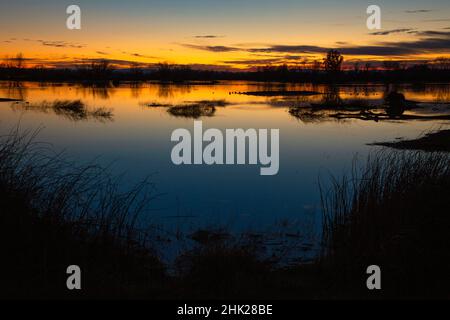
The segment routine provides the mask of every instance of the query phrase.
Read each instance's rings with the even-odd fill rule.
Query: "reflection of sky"
[[[438,122],[366,122],[362,121],[303,123],[290,116],[286,108],[269,106],[263,102],[267,99],[238,95],[228,95],[229,91],[255,90],[255,86],[247,87],[243,82],[235,85],[201,86],[171,86],[163,91],[159,85],[147,85],[138,91],[123,87],[115,88],[101,95],[93,94],[92,90],[66,86],[44,87],[35,84],[27,86],[23,93],[30,102],[60,99],[83,99],[89,106],[112,108],[115,121],[102,123],[91,121],[73,122],[51,113],[13,111],[6,103],[0,103],[1,132],[4,132],[20,120],[22,128],[44,127],[38,140],[52,142],[58,148],[67,150],[67,154],[76,159],[90,160],[97,159],[106,164],[113,162],[116,172],[126,172],[125,181],[131,184],[151,174],[159,192],[164,193],[152,205],[154,217],[180,215],[197,216],[192,219],[186,219],[186,224],[229,223],[236,227],[266,227],[275,221],[284,219],[301,220],[308,215],[313,215],[320,220],[318,176],[327,177],[330,172],[338,175],[350,168],[352,159],[357,152],[362,156],[370,149],[366,144],[375,141],[393,140],[398,137],[414,138],[425,130],[438,127]],[[259,166],[174,166],[170,159],[171,148],[170,135],[174,129],[182,127],[192,130],[193,120],[170,117],[164,108],[145,108],[141,103],[152,101],[191,101],[225,99],[236,104],[218,108],[214,117],[203,118],[204,128],[280,128],[280,170],[277,176],[264,177],[259,175]],[[438,97],[450,94],[447,86],[425,87],[402,89],[408,99],[432,101]],[[18,96],[17,89],[9,90],[1,84],[0,97]],[[376,86],[369,97],[379,97],[384,90],[384,86]],[[352,98],[353,88],[347,88],[342,97]],[[160,99],[160,93],[167,97],[169,91],[169,98]]]
[[[82,10],[82,31],[70,31],[65,28],[67,2],[45,0],[37,2],[20,0],[0,3],[0,41],[11,41],[2,43],[2,53],[11,55],[21,51],[28,57],[63,61],[67,59],[97,57],[145,62],[156,62],[163,61],[198,64],[222,64],[226,61],[268,59],[286,52],[257,55],[251,52],[235,51],[217,53],[185,47],[183,44],[202,46],[234,46],[239,45],[258,47],[270,45],[307,45],[322,46],[327,48],[346,45],[357,46],[386,42],[412,41],[420,39],[418,35],[402,32],[384,36],[370,36],[365,24],[367,3],[354,0],[333,1],[329,0],[307,1],[290,0],[274,1],[263,0],[217,1],[213,0],[127,1],[77,1]],[[447,0],[428,1],[377,1],[382,8],[383,30],[404,29],[413,29],[417,31],[444,31],[449,25],[450,7]],[[35,40],[52,41],[66,41],[68,47],[58,47],[45,45]],[[442,48],[430,53],[417,52],[413,55],[418,59],[426,56],[442,54]],[[83,45],[83,48],[73,48],[70,44]],[[209,35],[217,38],[195,38]],[[360,58],[374,58],[363,54]],[[412,12],[417,10],[425,10],[425,12]]]

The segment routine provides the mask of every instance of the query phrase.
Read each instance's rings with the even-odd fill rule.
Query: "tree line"
[[[4,80],[63,81],[138,81],[151,80],[174,81],[203,80],[246,80],[269,81],[290,81],[299,82],[303,81],[322,82],[355,81],[450,81],[450,58],[442,57],[422,63],[408,64],[397,61],[384,61],[376,67],[369,62],[362,63],[358,62],[348,63],[344,69],[344,57],[338,50],[329,50],[322,61],[317,60],[301,65],[273,65],[261,66],[254,68],[250,71],[223,71],[201,70],[194,69],[187,65],[176,65],[165,63],[144,66],[136,62],[131,62],[128,67],[117,67],[109,60],[103,59],[88,61],[73,68],[50,68],[40,65],[31,67],[27,66],[27,59],[20,53],[12,58],[6,57],[0,65],[0,79]]]

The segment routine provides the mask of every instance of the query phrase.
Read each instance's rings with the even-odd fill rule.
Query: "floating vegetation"
[[[211,106],[200,104],[189,104],[187,105],[180,105],[171,107],[167,110],[169,114],[176,117],[180,117],[193,118],[195,119],[206,116],[206,117],[210,117],[214,115],[216,110],[215,106]]]
[[[58,115],[73,121],[91,120],[102,121],[113,121],[113,115],[110,109],[103,108],[89,108],[85,103],[80,100],[56,100],[52,102],[44,101],[36,104],[24,103],[19,103],[12,106],[15,109],[19,108],[22,110],[46,112],[44,113],[52,112]]]
[[[141,105],[148,107],[155,108],[167,108],[167,112],[171,115],[177,117],[181,117],[192,118],[196,119],[202,117],[210,117],[214,115],[217,107],[224,107],[230,104],[230,103],[223,99],[218,100],[208,100],[190,101],[186,101],[181,104],[174,104],[158,102],[141,103]]]
[[[450,120],[450,115],[447,108],[445,111],[445,105],[439,106],[430,106],[422,105],[414,101],[406,100],[403,94],[392,92],[388,94],[384,100],[377,104],[372,103],[368,100],[360,99],[342,100],[337,95],[329,94],[325,95],[323,100],[318,103],[309,103],[310,107],[300,106],[294,106],[289,109],[289,113],[293,116],[305,122],[322,121],[326,117],[340,120],[349,119],[356,119],[368,121],[399,120]]]
[[[289,109],[289,114],[294,117],[305,123],[317,123],[332,120],[327,112],[322,110],[315,110],[310,108],[298,107],[293,107]]]

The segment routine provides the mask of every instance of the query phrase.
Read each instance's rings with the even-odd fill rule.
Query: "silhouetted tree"
[[[104,80],[109,79],[114,69],[110,62],[104,59],[102,60],[92,62],[89,68],[91,75],[94,79],[99,79]]]
[[[383,67],[385,70],[392,71],[397,71],[401,69],[401,66],[399,62],[393,61],[383,61]]]
[[[25,66],[25,59],[22,53],[18,53],[14,59],[14,67],[17,69],[23,69]]]
[[[328,51],[327,55],[323,62],[325,70],[331,75],[335,76],[336,75],[341,71],[341,67],[344,60],[343,56],[336,50],[331,50],[329,51]]]
[[[22,53],[18,53],[15,58],[11,58],[7,56],[4,57],[3,62],[1,65],[2,68],[11,69],[23,69],[25,66],[25,59]]]
[[[321,61],[315,60],[314,59],[312,66],[312,70],[318,72],[316,71],[320,71],[320,70],[322,66],[323,65],[319,62]]]
[[[132,62],[130,65],[130,72],[133,79],[138,79],[142,77],[143,73],[142,69],[138,63],[136,62]]]
[[[431,63],[435,69],[443,70],[447,70],[446,71],[450,70],[450,58],[444,57],[439,57],[437,58],[431,62]]]

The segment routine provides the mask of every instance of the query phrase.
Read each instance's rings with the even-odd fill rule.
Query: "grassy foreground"
[[[138,230],[139,218],[152,196],[150,183],[144,182],[127,192],[119,192],[119,181],[97,165],[76,166],[44,145],[33,142],[36,133],[21,134],[16,130],[0,139],[0,249],[3,255],[1,271],[4,276],[0,295],[5,298],[142,298],[148,299],[219,298],[331,299],[348,298],[449,298],[450,242],[450,203],[448,196],[450,189],[450,163],[448,154],[401,151],[384,151],[374,154],[362,168],[355,167],[352,175],[333,181],[331,189],[322,189],[324,215],[323,252],[314,263],[281,268],[261,258],[259,245],[248,241],[218,239],[192,248],[181,254],[170,272],[152,248],[151,231]],[[373,264],[380,265],[382,272],[382,290],[374,292],[366,289],[366,267]],[[82,268],[82,291],[66,290],[66,267],[74,263]]]
[[[448,272],[450,268],[450,202],[448,198],[450,190],[450,157],[448,153],[409,151],[393,151],[383,150],[368,159],[366,166],[359,171],[355,169],[353,175],[334,182],[334,186],[330,194],[324,196],[324,235],[325,249],[322,265],[329,270],[330,276],[335,279],[334,288],[343,295],[366,297],[367,293],[364,278],[367,265],[379,265],[383,272],[382,296],[391,298],[402,297],[450,298],[450,278]]]

